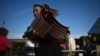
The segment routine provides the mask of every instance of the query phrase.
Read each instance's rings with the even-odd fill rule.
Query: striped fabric
[[[52,37],[57,38],[61,37],[61,35],[63,35],[67,31],[67,27],[64,26],[59,23],[53,16],[53,19],[51,19],[52,17],[50,17],[48,18],[48,16],[46,18],[45,15],[42,14],[41,12],[40,15],[34,19],[31,25],[35,31],[37,31],[40,34],[42,35],[48,34],[51,35]],[[50,16],[51,16],[51,15]],[[51,20],[50,19],[51,19]]]

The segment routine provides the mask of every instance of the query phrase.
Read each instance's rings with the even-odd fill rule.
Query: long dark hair
[[[42,12],[46,14],[47,13],[49,13],[53,15],[54,16],[55,16],[59,15],[58,10],[50,8],[47,4],[42,5],[36,4],[32,7],[35,8],[37,6],[39,6],[40,7]],[[34,9],[33,12],[34,14]]]

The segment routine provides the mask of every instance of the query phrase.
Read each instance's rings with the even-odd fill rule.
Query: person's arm
[[[25,45],[27,47],[34,47],[34,43],[30,42],[32,41],[27,41]]]

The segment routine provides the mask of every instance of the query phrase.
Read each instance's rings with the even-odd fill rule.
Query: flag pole
[[[2,26],[4,29],[5,25],[5,21],[3,21]]]

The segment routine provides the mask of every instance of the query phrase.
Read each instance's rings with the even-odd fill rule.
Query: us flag
[[[49,34],[50,35],[55,38],[59,38],[67,31],[68,27],[66,27],[60,24],[52,15],[51,13],[50,15],[50,13],[46,15],[47,14],[41,13],[33,20],[33,21],[31,25],[35,31],[36,31],[41,35]]]

